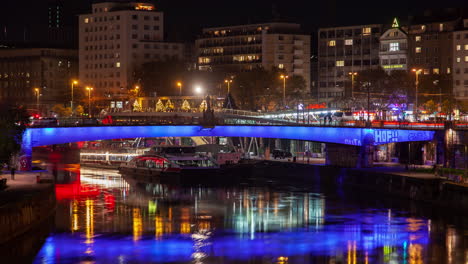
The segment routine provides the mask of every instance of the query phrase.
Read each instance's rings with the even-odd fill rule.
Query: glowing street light
[[[201,94],[203,92],[203,88],[199,85],[195,86],[195,91],[197,94]]]
[[[34,88],[34,91],[36,95],[36,106],[38,112],[39,110],[39,105],[40,89],[38,88]]]
[[[413,68],[412,71],[413,72],[414,72],[416,76],[415,85],[416,92],[415,99],[415,110],[414,114],[416,121],[418,118],[418,97],[419,79],[419,74],[424,70],[420,69]]]
[[[179,87],[179,94],[181,97],[182,93],[182,82],[178,81],[180,82],[177,82],[177,86]]]
[[[281,75],[280,78],[283,79],[283,104],[285,107],[286,103],[285,95],[286,85],[286,79],[290,78],[289,77],[288,75]]]
[[[228,95],[230,92],[230,84],[234,81],[231,79],[225,79],[224,82],[227,83],[228,89]]]
[[[86,89],[88,92],[88,117],[91,117],[91,103],[90,99],[91,91],[94,89],[91,87],[86,87]]]
[[[351,76],[351,81],[352,79],[351,86],[351,98],[353,98],[354,85],[355,79],[355,77],[359,74],[356,72],[351,72],[347,73]]]
[[[73,106],[74,98],[74,86],[77,85],[78,85],[78,80],[72,80],[71,83],[71,104],[72,116],[74,112]]]

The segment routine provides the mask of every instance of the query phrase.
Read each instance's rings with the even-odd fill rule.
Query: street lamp
[[[224,82],[227,83],[228,89],[228,95],[230,92],[230,84],[234,81],[231,79],[225,79]]]
[[[34,88],[34,91],[36,95],[36,106],[38,113],[39,111],[39,103],[40,89],[38,88]]]
[[[195,91],[197,94],[201,94],[203,91],[202,87],[200,85],[196,85],[198,86],[195,86]]]
[[[78,83],[78,81],[76,80],[72,80],[71,85],[71,106],[72,116],[74,112],[73,108],[74,96],[74,85],[77,85]]]
[[[356,72],[350,72],[348,73],[351,77],[351,81],[352,79],[351,86],[351,98],[353,98],[354,85],[355,77],[356,76],[359,74]]]
[[[140,86],[139,85],[135,85],[134,88],[135,92],[135,96],[138,97],[139,93]]]
[[[283,79],[283,104],[285,107],[286,103],[285,91],[286,89],[286,78],[287,80],[289,76],[287,75],[281,75],[280,78]]]
[[[86,87],[86,89],[88,92],[88,117],[91,117],[91,102],[90,98],[91,92],[93,89],[92,87]]]
[[[415,111],[414,115],[416,120],[418,119],[418,97],[419,79],[419,75],[422,71],[422,69],[418,69],[414,68],[413,70],[412,68],[412,72],[414,72],[416,77],[415,84],[416,93],[415,96]]]
[[[179,94],[181,97],[182,93],[182,82],[178,81],[180,82],[177,82],[177,86],[179,87]]]

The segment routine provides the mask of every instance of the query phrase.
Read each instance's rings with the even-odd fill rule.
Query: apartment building
[[[452,48],[453,52],[453,84],[453,94],[455,98],[462,101],[466,105],[468,105],[468,19],[464,19],[462,27],[452,33],[453,44]]]
[[[50,105],[69,102],[71,78],[77,78],[78,72],[78,55],[76,50],[56,49],[46,49],[40,48],[22,49],[0,49],[0,99],[24,103],[32,104],[36,103],[37,95],[34,88],[38,88],[40,93],[40,105]]]
[[[270,69],[274,67],[285,70],[288,74],[302,76],[306,82],[307,91],[310,91],[310,36],[303,34],[299,24],[289,23],[265,23],[263,24],[255,24],[221,27],[203,29],[202,34],[196,41],[198,67],[200,70],[217,71],[221,71],[229,73],[233,73],[241,71],[250,70],[256,67],[262,67],[266,69]]]
[[[113,97],[126,96],[128,89],[132,89],[138,81],[133,77],[136,70],[145,62],[167,60],[182,60],[186,56],[184,44],[164,41],[163,13],[156,10],[154,5],[150,3],[132,2],[103,2],[92,5],[92,13],[80,15],[79,20],[79,78],[82,85],[92,86],[99,95],[107,97]]]
[[[365,25],[327,28],[320,28],[318,32],[318,100],[327,103],[329,107],[340,107],[340,99],[351,96],[352,84],[352,73],[380,67],[379,53],[380,47],[380,39],[383,29],[382,23]]]

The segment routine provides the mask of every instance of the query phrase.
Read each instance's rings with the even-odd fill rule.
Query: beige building
[[[184,59],[184,44],[164,42],[163,33],[163,13],[156,11],[154,5],[149,3],[127,2],[104,2],[92,4],[92,13],[80,15],[79,20],[79,78],[82,85],[92,86],[99,95],[108,97],[123,96],[139,82],[133,78],[134,72],[145,62],[175,59]]]
[[[209,28],[203,29],[203,33],[196,41],[197,57],[199,70],[220,71],[231,73],[252,69],[259,66],[269,70],[273,67],[285,70],[288,74],[302,76],[306,82],[308,92],[310,89],[310,36],[302,33],[299,24],[285,23],[267,23],[263,24],[257,24]]]
[[[380,38],[380,49],[379,54],[380,62],[382,69],[389,73],[394,70],[408,70],[408,36],[405,29],[401,28],[397,19],[395,18],[392,23],[392,27],[384,32]]]
[[[466,106],[468,103],[468,19],[463,20],[463,29],[453,32],[453,68],[454,72],[453,77],[453,94],[456,99],[464,101]]]
[[[30,49],[0,49],[0,100],[8,100],[30,104],[34,109],[37,102],[37,95],[34,88],[38,88],[40,93],[39,100],[42,109],[48,108],[52,105],[61,103],[66,104],[70,102],[71,98],[71,79],[77,77],[78,71],[77,50],[58,49],[32,48]]]

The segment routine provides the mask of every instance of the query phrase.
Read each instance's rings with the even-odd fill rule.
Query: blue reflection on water
[[[95,237],[92,244],[86,244],[83,236],[67,234],[55,234],[47,240],[37,257],[35,263],[54,263],[59,259],[61,263],[74,263],[83,259],[107,263],[118,263],[128,259],[138,263],[155,262],[162,262],[189,261],[200,256],[221,257],[232,260],[247,260],[255,258],[268,256],[274,259],[283,256],[294,256],[311,254],[318,255],[333,255],[339,250],[350,250],[350,244],[352,245],[351,250],[370,252],[389,247],[398,248],[402,256],[407,256],[407,243],[423,245],[428,244],[428,232],[426,228],[420,228],[414,231],[408,231],[407,219],[394,217],[390,223],[386,216],[377,214],[372,216],[356,215],[345,215],[346,218],[359,220],[365,218],[369,221],[379,224],[361,223],[327,225],[319,231],[314,227],[299,229],[289,232],[257,233],[252,240],[249,234],[224,234],[220,233],[205,237],[202,246],[196,246],[197,242],[195,235],[182,235],[178,234],[166,235],[157,240],[152,236],[144,236],[140,241],[134,241],[131,236],[108,236],[104,235]],[[420,224],[426,225],[425,221],[419,220]]]

